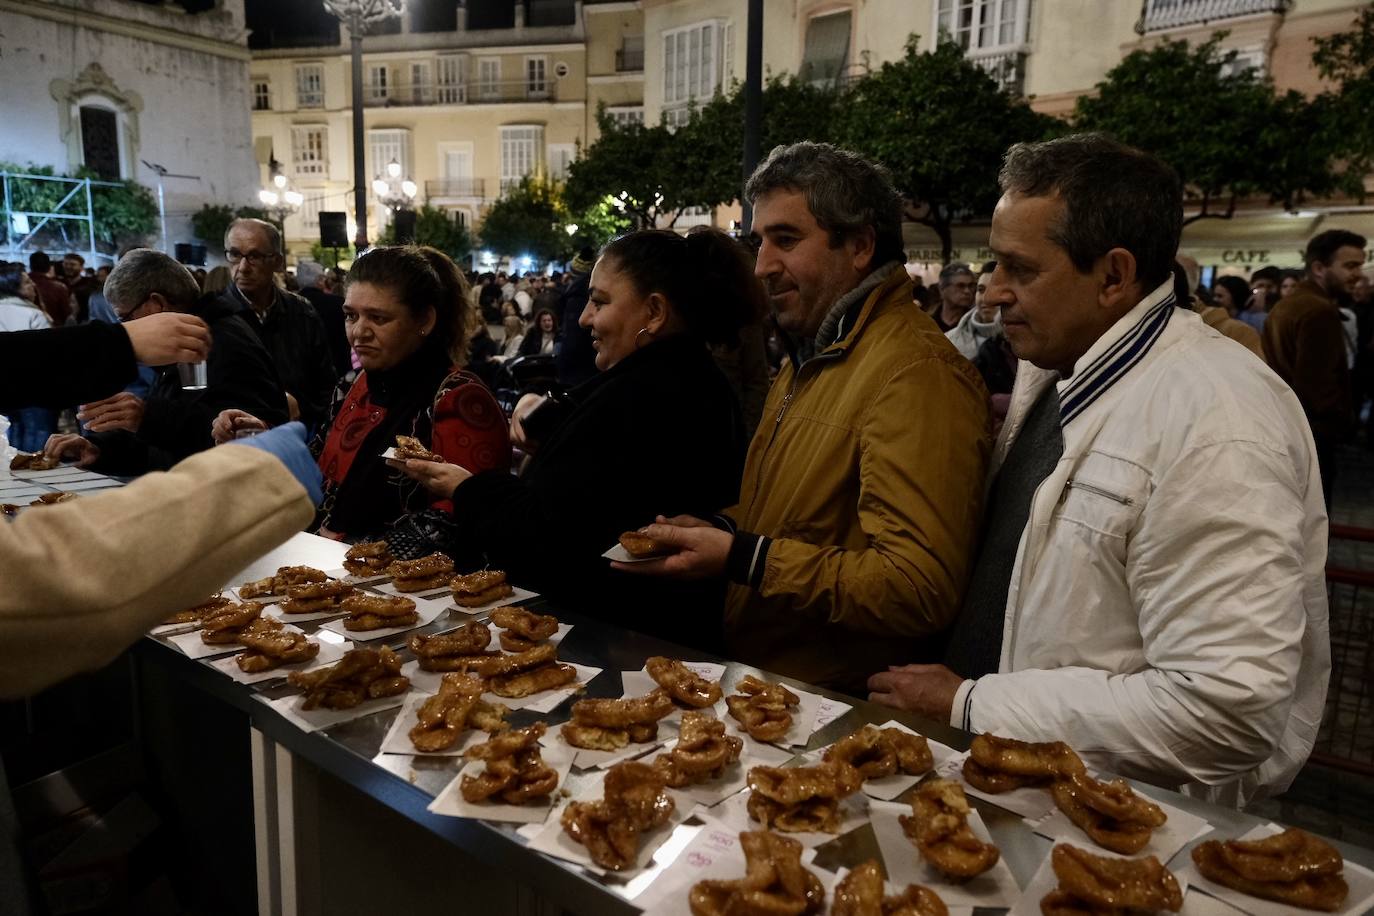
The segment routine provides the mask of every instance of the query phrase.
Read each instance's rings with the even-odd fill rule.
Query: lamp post
[[[410,208],[418,192],[418,185],[410,178],[402,178],[402,166],[393,158],[386,167],[386,177],[374,179],[372,189],[379,202],[392,211]]]
[[[348,28],[350,37],[353,134],[353,162],[356,230],[355,249],[359,255],[368,247],[366,184],[364,176],[364,132],[362,78],[362,39],[368,29],[403,14],[405,9],[405,0],[324,0],[324,8]]]
[[[288,178],[280,171],[279,163],[273,158],[270,162],[272,177],[270,187],[261,189],[258,194],[259,200],[267,211],[274,217],[280,228],[284,239],[285,235],[284,219],[300,210],[304,198],[302,194],[289,186]]]

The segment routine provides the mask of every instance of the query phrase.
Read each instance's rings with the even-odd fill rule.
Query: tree
[[[425,204],[416,211],[414,244],[430,246],[443,252],[456,261],[461,261],[467,258],[472,249],[472,239],[465,225],[445,210]],[[378,236],[377,245],[396,245],[394,220]]]
[[[592,206],[570,216],[565,232],[570,228],[577,227],[570,233],[569,249],[575,251],[585,247],[598,250],[613,238],[631,229],[632,225],[631,221],[615,204],[615,198],[607,195]]]
[[[1254,69],[1236,66],[1237,51],[1220,52],[1221,32],[1194,48],[1182,41],[1166,41],[1151,49],[1134,51],[1107,73],[1094,95],[1081,97],[1075,106],[1074,125],[1081,129],[1102,131],[1165,160],[1177,171],[1185,186],[1185,199],[1197,201],[1198,211],[1184,219],[1186,224],[1203,218],[1231,218],[1239,198],[1261,192],[1292,202],[1304,191],[1292,185],[1321,182],[1311,165],[1297,162],[1305,144],[1290,134],[1307,120],[1301,98],[1277,100],[1269,81]],[[1272,161],[1275,155],[1285,159],[1283,147],[1289,147],[1294,161]]]
[[[675,145],[673,136],[666,126],[616,122],[603,109],[598,112],[599,138],[570,164],[568,178],[563,190],[564,198],[573,211],[585,211],[599,205],[607,195],[615,200],[614,208],[632,222],[634,228],[653,227],[662,216],[672,222],[685,204],[677,193],[678,182],[674,172]]]
[[[57,211],[58,206],[72,189],[73,185],[12,177],[9,182],[11,210],[31,212],[58,212],[74,216],[93,216],[94,231],[98,248],[112,252],[129,243],[140,242],[156,228],[158,216],[156,200],[149,189],[133,181],[121,181],[91,186],[91,210],[87,211],[85,192],[79,192]],[[50,219],[44,228],[44,234],[60,240],[64,247],[76,247],[88,239],[86,225],[63,219]],[[53,177],[101,180],[98,175],[83,167],[72,174],[59,174],[50,166],[41,166],[31,163],[22,167],[14,163],[0,162],[0,171]],[[0,227],[0,231],[8,232],[10,227]]]
[[[241,206],[236,209],[228,205],[206,203],[190,217],[193,235],[209,246],[221,246],[229,226],[235,219],[244,218],[267,219],[267,211],[251,206]]]
[[[1363,201],[1365,197],[1364,179],[1374,168],[1374,124],[1369,117],[1374,108],[1374,2],[1362,9],[1350,31],[1314,39],[1313,62],[1322,78],[1336,84],[1334,90],[1314,100],[1327,107],[1328,134],[1335,156],[1341,161],[1333,171],[1333,179],[1340,190]]]
[[[483,247],[499,254],[513,258],[527,256],[542,262],[564,260],[571,242],[563,228],[567,223],[567,213],[556,187],[543,180],[527,177],[489,208],[480,227],[479,233]]]
[[[931,53],[918,51],[918,35],[909,37],[904,57],[857,81],[837,104],[836,131],[838,142],[885,164],[907,203],[907,218],[930,227],[940,239],[944,262],[952,255],[952,227],[956,221],[990,213],[998,198],[997,166],[1008,147],[1017,142],[1043,139],[1057,128],[1058,121],[1033,111],[1026,101],[1001,88],[993,78],[966,57],[960,46],[943,40]]]

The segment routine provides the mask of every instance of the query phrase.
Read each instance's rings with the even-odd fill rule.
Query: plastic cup
[[[201,390],[207,387],[207,365],[204,361],[197,363],[178,363],[177,366],[182,390]]]

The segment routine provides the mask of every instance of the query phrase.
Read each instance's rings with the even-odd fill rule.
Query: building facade
[[[603,106],[613,118],[643,119],[643,18],[638,2],[583,3],[578,0],[523,0],[480,7],[455,3],[417,5],[384,33],[365,36],[362,54],[366,179],[384,178],[391,163],[417,186],[417,201],[447,210],[469,225],[478,222],[485,208],[526,175],[561,180],[580,145],[596,138],[596,113]],[[347,33],[343,29],[335,43],[255,50],[251,70],[252,132],[264,186],[278,170],[305,198],[300,210],[285,220],[288,247],[299,254],[319,239],[319,211],[353,211],[351,59]],[[392,218],[389,209],[369,191],[369,235],[373,237]]]
[[[892,0],[764,0],[764,73],[795,73],[809,79],[842,83],[903,55],[908,36],[919,35],[919,48],[930,50],[943,32],[959,42],[969,56],[1009,87],[1027,96],[1035,109],[1061,117],[1071,114],[1076,98],[1090,92],[1127,53],[1170,39],[1200,42],[1223,30],[1222,49],[1239,51],[1239,61],[1268,73],[1280,91],[1292,88],[1311,94],[1322,88],[1311,62],[1312,38],[1349,29],[1363,3],[1348,0]],[[731,0],[644,0],[645,116],[648,120],[684,118],[687,107],[744,74],[745,3]],[[1248,201],[1231,220],[1203,220],[1186,227],[1184,247],[1204,264],[1239,273],[1266,265],[1297,266],[1305,239],[1337,224],[1370,234],[1374,218],[1351,201],[1315,201],[1299,213],[1286,213],[1264,201]],[[986,224],[955,227],[956,257],[972,262],[988,258]],[[933,268],[940,257],[938,239],[922,225],[907,224],[908,256]],[[722,226],[738,214],[726,208],[715,215]]]
[[[248,86],[249,62],[243,0],[212,0],[194,14],[175,4],[156,5],[128,0],[0,0],[0,84],[5,87],[0,106],[0,160],[20,166],[49,166],[60,173],[87,167],[104,179],[131,179],[157,191],[162,170],[169,253],[178,242],[195,243],[188,218],[206,202],[251,200],[259,184],[251,141]],[[85,240],[85,228],[73,225],[74,240]],[[146,242],[157,246],[164,241],[155,233]],[[9,256],[17,259],[26,253],[11,248]],[[10,229],[11,245],[22,235]],[[85,252],[85,243],[69,246]]]

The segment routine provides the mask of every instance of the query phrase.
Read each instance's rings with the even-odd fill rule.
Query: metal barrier
[[[1370,679],[1374,672],[1374,571],[1332,566],[1329,561],[1326,571],[1329,601],[1332,669],[1323,722],[1311,758],[1313,762],[1356,773],[1374,776],[1374,693],[1370,689]],[[1332,542],[1344,541],[1356,544],[1374,544],[1374,530],[1343,525],[1332,525],[1329,532]]]
[[[0,253],[17,260],[23,260],[30,243],[49,222],[67,220],[85,224],[81,231],[88,243],[86,254],[88,263],[94,263],[97,256],[94,210],[91,191],[92,186],[119,187],[118,183],[98,180],[0,171],[0,186],[3,192],[3,239],[0,243]],[[48,197],[57,201],[42,209],[26,209],[18,202],[23,196],[42,196],[32,193],[25,195],[24,182],[36,182],[58,185],[58,191]],[[64,247],[73,247],[63,234]]]

